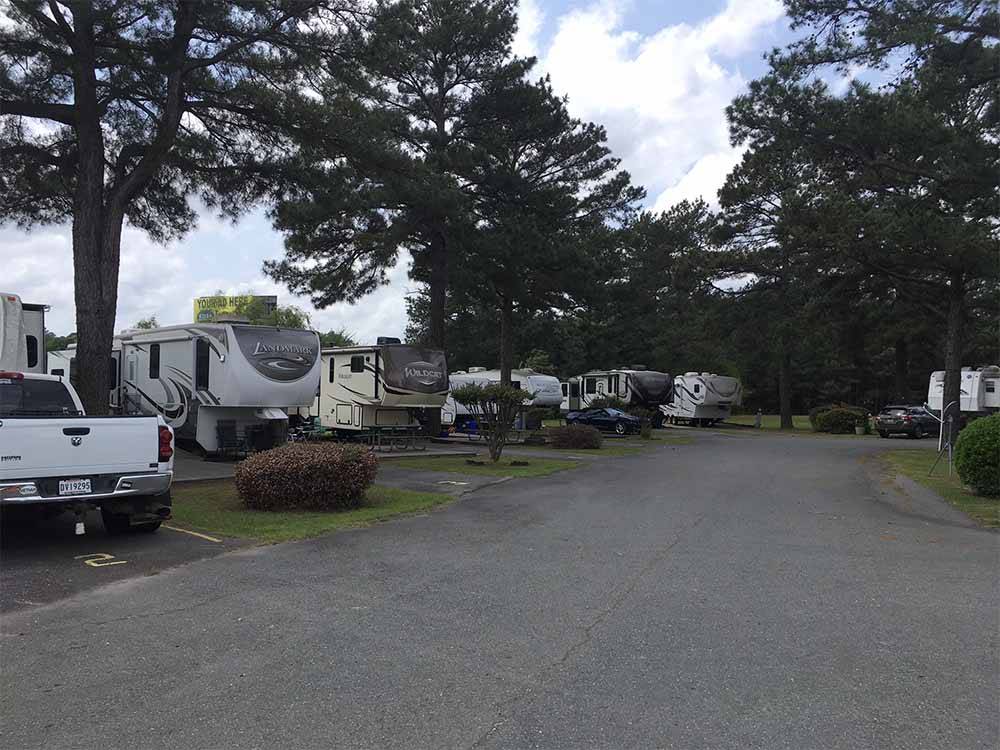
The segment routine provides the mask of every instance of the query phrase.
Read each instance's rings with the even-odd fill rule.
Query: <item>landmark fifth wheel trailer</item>
[[[218,428],[220,423],[232,423],[233,430],[246,434],[254,447],[264,448],[283,443],[287,435],[287,410],[308,407],[314,400],[320,371],[320,342],[315,331],[219,322],[162,327],[157,329],[124,331],[115,338],[111,354],[112,389],[109,395],[112,409],[123,414],[162,414],[179,439],[193,442],[208,454],[219,451]],[[75,350],[70,349],[51,356],[50,366],[72,376]]]
[[[709,424],[723,420],[731,416],[732,406],[741,404],[742,390],[740,381],[736,378],[709,373],[689,372],[674,378],[672,402],[660,408],[663,413],[671,422],[686,421],[699,424]]]
[[[449,391],[447,366],[443,351],[396,343],[379,343],[375,345],[323,349],[318,415],[322,426],[347,433],[355,434],[382,427],[418,427],[417,409],[442,409]]]

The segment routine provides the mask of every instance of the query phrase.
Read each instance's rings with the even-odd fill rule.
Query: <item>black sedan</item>
[[[565,418],[567,424],[580,424],[592,426],[603,431],[612,431],[621,435],[640,431],[641,419],[614,408],[598,408],[588,410],[568,413]]]
[[[939,423],[936,418],[926,412],[922,407],[903,405],[891,405],[882,409],[875,419],[875,428],[881,438],[886,438],[893,434],[904,434],[916,439],[920,439],[926,435],[937,434],[939,427]]]

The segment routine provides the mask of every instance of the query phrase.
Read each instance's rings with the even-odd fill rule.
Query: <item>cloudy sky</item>
[[[568,95],[572,114],[605,125],[611,146],[638,183],[647,187],[647,208],[662,211],[681,199],[702,196],[710,202],[739,155],[729,144],[723,109],[748,81],[763,72],[762,54],[790,38],[779,0],[520,0],[520,27],[515,51],[539,58],[538,72],[550,74],[555,89]],[[316,329],[345,328],[365,342],[379,335],[401,335],[406,324],[404,296],[415,288],[407,279],[407,262],[399,263],[391,276],[393,283],[355,305],[338,305],[319,311],[261,274],[262,261],[282,255],[282,240],[260,211],[250,213],[235,225],[204,212],[196,229],[179,242],[159,246],[134,229],[126,228],[123,238],[117,328],[128,327],[141,318],[154,314],[162,325],[191,321],[193,298],[217,291],[277,294],[282,304],[295,304],[309,311]],[[24,300],[51,305],[47,326],[60,335],[75,329],[69,227],[43,227],[25,233],[11,227],[0,227],[0,288],[20,294]]]

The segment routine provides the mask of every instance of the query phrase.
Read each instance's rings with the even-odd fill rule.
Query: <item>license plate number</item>
[[[91,493],[91,479],[73,479],[71,480],[60,480],[58,490],[60,496],[66,495],[87,494]]]

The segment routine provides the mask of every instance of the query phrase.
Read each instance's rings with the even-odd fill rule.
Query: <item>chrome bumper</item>
[[[139,496],[153,496],[163,494],[169,490],[172,480],[172,472],[151,474],[125,475],[118,477],[113,491],[86,494],[46,496],[39,494],[38,483],[30,480],[10,482],[0,482],[0,505],[16,505],[56,503],[89,502]]]

